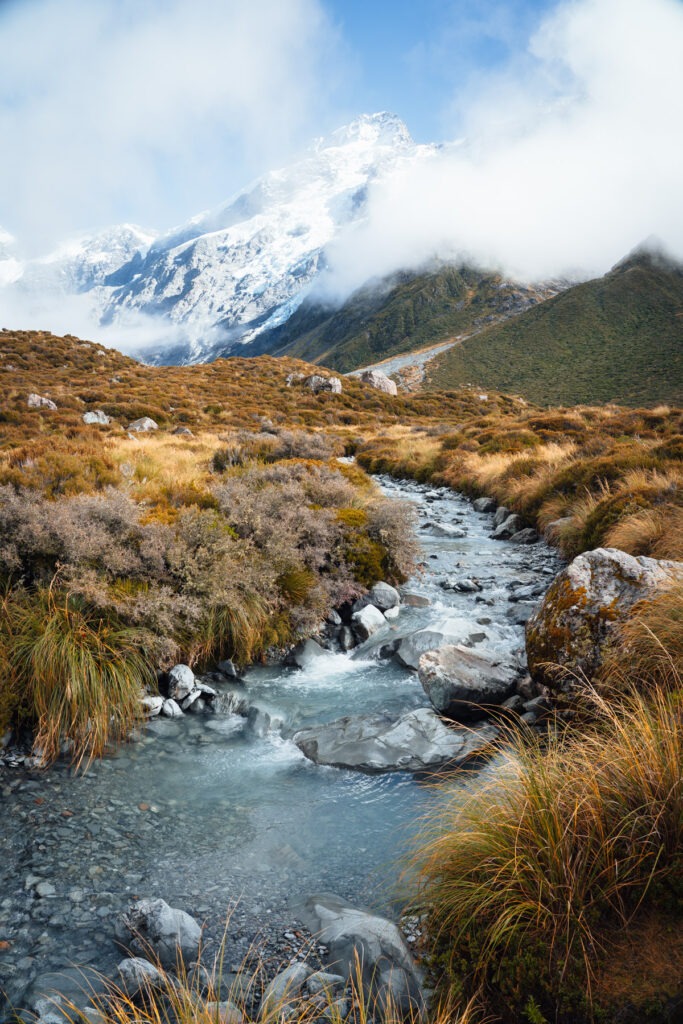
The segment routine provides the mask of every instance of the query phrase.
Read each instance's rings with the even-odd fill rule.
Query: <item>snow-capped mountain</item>
[[[363,216],[368,188],[404,162],[422,159],[434,149],[414,144],[404,123],[392,113],[365,115],[325,139],[318,140],[303,159],[288,167],[270,172],[218,208],[196,216],[186,224],[156,238],[128,224],[63,246],[47,257],[25,263],[6,283],[26,296],[58,293],[87,295],[100,324],[113,327],[152,317],[161,319],[159,337],[168,337],[168,327],[175,325],[173,361],[201,361],[210,358],[213,346],[250,341],[261,331],[285,321],[301,302],[325,264],[325,248],[342,229]],[[169,355],[161,344],[155,358],[164,362]]]

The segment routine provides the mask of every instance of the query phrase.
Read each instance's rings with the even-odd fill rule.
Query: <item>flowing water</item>
[[[244,729],[244,719],[226,712],[153,722],[140,738],[76,778],[64,764],[41,773],[0,768],[0,986],[15,1003],[35,976],[79,962],[110,972],[121,957],[114,943],[114,921],[134,896],[162,897],[207,922],[208,934],[219,938],[226,912],[236,904],[229,931],[235,956],[260,928],[287,928],[289,898],[323,889],[388,912],[395,892],[397,855],[434,797],[434,789],[405,772],[376,776],[317,766],[305,759],[290,739],[294,729],[351,714],[404,710],[428,704],[416,675],[393,660],[378,660],[376,638],[350,655],[328,654],[306,670],[255,667],[246,674],[244,692],[250,704],[269,712],[274,728],[262,737]],[[507,658],[523,659],[523,617],[559,567],[558,556],[543,544],[527,547],[490,540],[491,516],[475,513],[467,500],[452,492],[384,479],[379,480],[387,496],[417,503],[418,531],[424,554],[422,570],[407,588],[430,599],[429,607],[402,607],[399,619],[387,626],[381,638],[387,640],[454,616],[467,618],[480,638],[477,649],[495,650]],[[476,579],[480,592],[460,593],[440,588],[446,578]],[[440,535],[438,523],[461,527],[462,538]]]

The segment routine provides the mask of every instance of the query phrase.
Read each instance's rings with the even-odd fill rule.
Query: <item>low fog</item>
[[[559,276],[588,277],[603,273],[645,239],[654,234],[673,255],[683,258],[683,4],[678,0],[581,0],[560,4],[530,41],[528,51],[503,73],[459,97],[465,128],[461,142],[444,146],[427,159],[397,171],[389,183],[372,191],[366,223],[346,233],[329,252],[331,272],[323,286],[328,296],[342,298],[371,277],[422,264],[437,256],[470,259],[523,280],[541,280]]]

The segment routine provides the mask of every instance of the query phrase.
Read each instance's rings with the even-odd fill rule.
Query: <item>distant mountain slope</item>
[[[557,289],[516,285],[503,280],[499,275],[462,265],[446,266],[424,273],[402,273],[386,281],[373,283],[355,292],[339,309],[334,310],[307,299],[284,324],[263,333],[242,351],[251,354],[266,351],[276,354],[285,354],[325,365],[344,372],[451,337],[481,329],[489,322],[520,313],[556,293]]]
[[[428,386],[450,388],[466,383],[513,392],[544,405],[595,403],[614,401],[631,405],[681,402],[683,398],[683,267],[656,250],[641,248],[619,263],[604,277],[575,286],[512,320],[489,328],[436,358],[427,369]]]

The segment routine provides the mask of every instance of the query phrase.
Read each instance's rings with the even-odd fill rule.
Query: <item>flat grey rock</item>
[[[460,644],[442,646],[439,650],[427,652],[420,658],[418,676],[427,695],[434,706],[439,712],[457,720],[470,720],[484,717],[487,707],[499,705],[512,694],[519,673],[516,668],[496,662],[490,656],[472,651]]]
[[[497,736],[497,730],[488,723],[472,729],[447,726],[431,708],[421,708],[396,716],[379,714],[344,717],[327,724],[301,730],[294,735],[293,740],[305,756],[317,764],[372,773],[399,771],[421,772],[437,770],[447,765],[456,766],[485,751]]]

